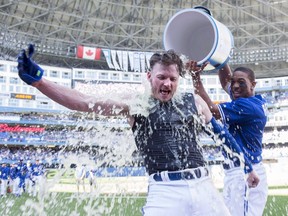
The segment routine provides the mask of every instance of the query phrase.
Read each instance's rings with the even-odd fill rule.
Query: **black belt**
[[[202,168],[189,169],[181,171],[171,172],[167,171],[169,172],[163,174],[162,171],[161,173],[157,173],[153,174],[153,179],[156,181],[166,181],[187,180],[197,179],[208,176],[209,175],[209,171],[208,168],[204,167],[200,167]],[[163,175],[165,175],[165,179],[162,178],[162,176]],[[160,174],[162,173],[162,175]]]
[[[238,159],[236,160],[230,160],[227,162],[224,161],[222,165],[225,170],[228,170],[236,167],[240,167],[240,160]]]

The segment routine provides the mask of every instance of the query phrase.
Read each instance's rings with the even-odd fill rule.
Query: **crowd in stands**
[[[60,110],[58,113],[38,113],[34,112],[30,113],[25,113],[25,114],[17,112],[1,112],[0,115],[0,120],[4,121],[5,123],[5,120],[24,122],[36,123],[37,124],[41,123],[48,124],[65,124],[68,126],[73,126],[77,125],[77,123],[89,120],[97,121],[99,123],[105,124],[109,123],[116,124],[127,124],[127,119],[122,118],[95,118],[95,116],[89,116],[91,115],[85,113],[81,115],[77,114],[73,112],[63,113],[62,114]]]
[[[278,105],[288,105],[288,91],[276,92],[275,93],[273,96],[271,91],[268,92],[264,92],[260,94],[265,98],[265,99],[267,103],[268,107],[270,105],[280,104]]]
[[[0,163],[7,163],[11,164],[16,162],[20,160],[21,159],[25,162],[29,161],[34,162],[38,159],[39,160],[44,164],[60,163],[59,162],[59,151],[51,149],[47,150],[48,149],[32,148],[10,148],[6,146],[0,148]],[[64,152],[60,154],[63,155],[68,154]]]
[[[24,131],[20,132],[10,131],[0,131],[0,143],[8,145],[10,144],[19,145],[60,145],[69,145],[70,141],[73,141],[74,145],[76,141],[83,142],[87,140],[93,140],[93,137],[95,137],[95,131],[79,131],[75,130],[67,131],[66,130],[34,132]],[[271,142],[282,143],[288,142],[285,136],[288,130],[280,129],[282,130],[267,131],[264,133],[263,144]],[[213,143],[211,139],[202,138],[202,144],[208,144]],[[94,140],[94,145],[97,145],[97,140]],[[288,122],[287,127],[288,129]],[[121,136],[121,134],[118,135]]]
[[[57,145],[65,144],[68,138],[69,138],[67,133],[63,131],[53,131],[33,132],[25,132],[27,131],[22,132],[18,132],[0,131],[0,142],[3,144],[15,143],[24,144],[41,144],[41,143],[45,144],[54,143],[55,145],[59,144]],[[71,133],[70,136],[76,135],[75,133]]]
[[[263,149],[263,154],[262,154],[264,159],[274,159],[287,158],[288,156],[288,147],[286,146],[279,146],[276,148],[269,148]]]
[[[90,129],[94,126],[95,120],[88,116],[75,115],[75,113],[52,114],[26,113],[0,112],[0,118],[0,163],[7,163],[11,164],[22,158],[25,162],[29,161],[34,162],[38,159],[44,163],[49,165],[54,164],[61,164],[61,158],[64,158],[72,152],[66,151],[61,151],[61,156],[58,150],[43,148],[35,148],[38,146],[64,146],[71,145],[76,146],[80,144],[88,145],[101,146],[102,140],[95,138],[98,130],[81,130],[78,123],[92,120],[93,124],[83,124],[84,129],[87,125]],[[282,147],[288,145],[288,141],[286,138],[288,123],[286,129],[265,131],[263,142],[264,144],[281,144]],[[200,142],[204,145],[204,157],[209,161],[221,160],[222,156],[220,148],[211,147],[214,142],[211,138],[203,137]],[[281,105],[280,111],[288,111],[288,91],[272,96],[271,92],[263,93],[269,105],[274,104]],[[122,129],[126,127],[127,121],[122,119],[97,119],[96,124],[104,125],[108,123],[122,125]],[[104,140],[105,144],[110,143],[110,145],[117,145],[117,142],[122,142],[120,138],[122,132],[119,130],[117,136],[114,130],[114,137],[110,138],[112,140]],[[48,129],[47,124],[55,122],[65,127],[63,128],[53,128],[53,126]],[[23,146],[16,149],[10,149],[10,145],[17,146]],[[276,109],[270,109],[269,115],[274,113]],[[29,150],[26,146],[35,146]],[[20,122],[27,121],[32,123],[30,124]],[[279,109],[276,105],[277,112],[279,115]],[[8,122],[15,120],[13,124]],[[6,119],[10,121],[5,122]]]
[[[82,144],[78,144],[85,141],[82,140],[87,140],[87,143],[95,139],[95,135],[93,131],[86,132],[82,131],[54,131],[32,132],[8,132],[0,131],[0,143],[2,144],[0,150],[0,162],[11,163],[17,161],[22,157],[26,161],[34,161],[38,158],[49,167],[58,167],[61,163],[61,159],[66,158],[72,152],[55,150],[57,148],[44,148],[51,144],[52,146],[65,147],[67,143],[69,145],[71,139],[73,141],[72,149]],[[215,142],[211,138],[203,136],[200,140],[204,147],[204,156],[207,161],[222,161],[222,156],[220,148],[214,146]],[[286,138],[287,130],[275,130],[273,131],[264,132],[263,144],[278,144],[283,146],[287,146],[287,140]],[[116,145],[116,149],[107,151],[108,156],[111,160],[115,159],[114,155],[119,154],[117,144],[113,140],[118,139],[117,136],[111,138],[112,141],[107,140],[107,143],[112,143],[112,147]],[[17,146],[18,143],[19,148],[10,148],[11,145]],[[140,161],[138,159],[131,159],[134,166],[134,161]],[[105,149],[99,155],[104,155]],[[27,146],[32,146],[32,148],[27,148]],[[134,157],[131,152],[131,158]],[[129,161],[125,154],[126,160]],[[120,137],[118,142],[121,142]],[[99,141],[97,138],[95,142]]]
[[[274,131],[265,132],[263,135],[263,141],[264,145],[267,144],[276,144],[274,145],[280,144],[287,145],[288,143],[287,135],[287,131],[283,129],[278,131],[278,130],[275,129]]]

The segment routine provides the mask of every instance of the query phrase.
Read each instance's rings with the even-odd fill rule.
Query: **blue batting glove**
[[[23,48],[18,56],[17,62],[18,60],[18,67],[17,65],[18,70],[18,74],[21,79],[26,83],[29,85],[30,85],[35,82],[40,80],[42,78],[44,70],[31,59],[34,53],[34,46],[31,44],[29,44],[28,51],[28,58],[26,52]]]

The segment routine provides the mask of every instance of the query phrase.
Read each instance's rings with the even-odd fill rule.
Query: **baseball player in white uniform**
[[[86,165],[84,164],[80,165],[82,166],[77,166],[75,172],[75,177],[77,189],[78,194],[79,193],[80,185],[82,185],[84,193],[85,191],[85,185],[86,169]]]

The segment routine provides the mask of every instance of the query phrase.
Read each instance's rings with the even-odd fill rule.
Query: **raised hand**
[[[31,44],[29,44],[28,49],[28,57],[25,50],[23,49],[18,56],[17,62],[18,60],[18,67],[17,65],[18,70],[18,74],[21,79],[26,83],[29,85],[33,84],[34,82],[38,81],[42,78],[44,70],[31,59],[34,53],[34,46]]]
[[[197,62],[193,60],[191,60],[187,62],[185,66],[185,67],[189,72],[191,76],[192,74],[192,76],[196,74],[197,73],[199,73],[204,70],[204,69],[208,64],[210,62],[206,62],[201,65],[202,66],[197,65]]]

